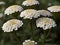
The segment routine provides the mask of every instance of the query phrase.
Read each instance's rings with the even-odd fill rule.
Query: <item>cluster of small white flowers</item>
[[[14,30],[16,30],[22,26],[23,24],[24,23],[20,20],[16,19],[12,19],[3,24],[2,29],[4,32],[10,32]]]
[[[36,45],[37,43],[37,42],[30,40],[25,40],[25,42],[23,42],[23,45]]]
[[[3,17],[3,13],[0,13],[0,18]]]
[[[52,16],[52,15],[49,11],[45,10],[39,10],[37,11],[40,15],[45,16]]]
[[[37,27],[43,28],[45,30],[49,29],[56,26],[56,24],[54,20],[50,18],[44,17],[42,18],[40,18],[36,20],[36,23]]]
[[[23,17],[25,19],[29,19],[36,18],[41,15],[37,12],[37,10],[32,9],[28,9],[23,11],[22,11],[20,15],[20,17]]]
[[[40,3],[36,0],[26,0],[21,4],[25,6],[30,6],[35,5]]]
[[[51,12],[60,12],[60,6],[52,6],[50,7],[46,8]]]
[[[21,6],[17,5],[11,5],[13,6],[9,6],[8,9],[7,7],[4,13],[5,14],[7,14],[8,15],[19,11],[20,13],[23,9]]]
[[[6,2],[0,1],[0,5],[4,5],[5,3]]]

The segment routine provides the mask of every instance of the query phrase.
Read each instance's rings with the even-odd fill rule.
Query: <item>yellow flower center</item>
[[[27,0],[28,2],[32,2],[34,0]]]
[[[15,23],[17,22],[13,19],[14,20],[10,20],[8,24],[11,25],[17,24]]]
[[[49,25],[50,21],[49,19],[48,19],[44,19],[44,23],[48,23]]]
[[[30,10],[26,10],[26,14],[28,15],[32,13],[34,11]]]

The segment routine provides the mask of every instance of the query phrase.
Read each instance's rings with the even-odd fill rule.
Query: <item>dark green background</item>
[[[0,19],[0,45],[22,45],[23,41],[27,40],[28,39],[34,40],[35,41],[39,43],[36,45],[41,45],[41,37],[43,39],[44,36],[42,36],[43,32],[43,29],[37,28],[35,23],[36,19],[31,20],[27,19],[28,20],[23,20],[23,19],[19,17],[19,12],[17,13],[15,13],[11,15],[7,16],[7,15],[1,18]],[[52,18],[56,21],[57,25],[57,27],[51,29],[47,30],[46,29],[46,33],[50,30],[51,30],[51,32],[48,38],[46,39],[45,44],[46,45],[60,45],[60,13],[56,13],[52,15],[54,16],[50,18]],[[8,20],[13,19],[14,18],[19,19],[23,21],[24,23],[24,25],[16,31],[11,32],[9,33],[3,32],[2,28],[1,28],[4,23]],[[40,5],[35,5],[30,7],[32,8],[33,8],[37,10],[42,9],[46,9],[46,11],[48,7],[51,6],[56,5],[60,5],[60,0],[38,0],[40,3]],[[28,7],[26,7],[21,5],[24,0],[0,0],[0,1],[4,1],[7,3],[4,5],[0,5],[0,13],[4,13],[4,11],[5,9],[11,5],[17,4],[20,5],[25,9],[30,8]],[[4,7],[4,10],[2,10],[3,9]],[[16,15],[18,16],[13,16]],[[33,36],[32,34],[33,31]],[[49,6],[49,4],[50,4],[50,5]],[[37,7],[36,8],[36,6],[37,6]],[[31,24],[32,24],[32,25],[31,26]]]

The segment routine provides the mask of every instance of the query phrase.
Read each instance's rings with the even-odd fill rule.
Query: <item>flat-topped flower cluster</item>
[[[47,8],[47,10],[43,9],[42,10],[30,9],[26,9],[24,10],[22,6],[18,5],[11,5],[13,6],[9,6],[9,7],[5,9],[4,14],[2,14],[1,12],[0,14],[0,18],[4,16],[5,13],[5,15],[12,15],[13,13],[20,12],[20,17],[25,20],[28,19],[32,20],[34,18],[38,19],[36,21],[36,27],[42,28],[44,30],[50,29],[56,27],[57,24],[56,23],[54,20],[54,19],[48,17],[52,17],[53,16],[51,12],[60,12],[60,6],[52,6]],[[9,20],[3,24],[2,29],[4,32],[12,32],[13,30],[16,31],[18,30],[18,28],[22,27],[24,23],[22,20],[16,19],[13,19]],[[39,4],[38,5],[40,4],[39,1],[35,0],[26,0],[21,4],[24,6],[31,6]],[[38,43],[32,40],[25,40],[23,43],[23,45],[36,45]],[[4,2],[0,2],[0,4],[6,4]],[[42,16],[43,16],[43,17],[42,18]]]

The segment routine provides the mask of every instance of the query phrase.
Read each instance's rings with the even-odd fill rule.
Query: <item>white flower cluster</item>
[[[20,20],[16,19],[12,19],[3,24],[2,29],[4,32],[10,32],[14,30],[16,30],[22,26],[23,24],[24,23]]]
[[[13,6],[9,6],[8,9],[7,7],[4,13],[5,14],[7,14],[8,15],[19,11],[20,13],[23,9],[21,6],[17,5],[11,5]]]
[[[60,6],[52,6],[50,7],[46,8],[51,12],[60,12]]]
[[[6,2],[0,1],[0,5],[4,5],[5,3]]]
[[[30,40],[25,40],[25,42],[23,42],[23,45],[36,45],[37,43],[37,42]]]
[[[40,3],[36,0],[26,0],[21,4],[25,6],[30,6],[35,5]]]
[[[29,19],[36,18],[41,15],[37,12],[37,10],[32,9],[28,9],[23,11],[22,11],[20,15],[20,17],[23,17],[25,19]]]
[[[52,15],[49,11],[45,10],[38,10],[38,13],[43,16],[52,16]]]
[[[0,18],[3,17],[3,13],[0,13]]]
[[[50,18],[44,17],[42,18],[40,18],[36,20],[36,23],[37,27],[43,28],[44,30],[49,29],[56,26],[56,24],[54,20]]]

